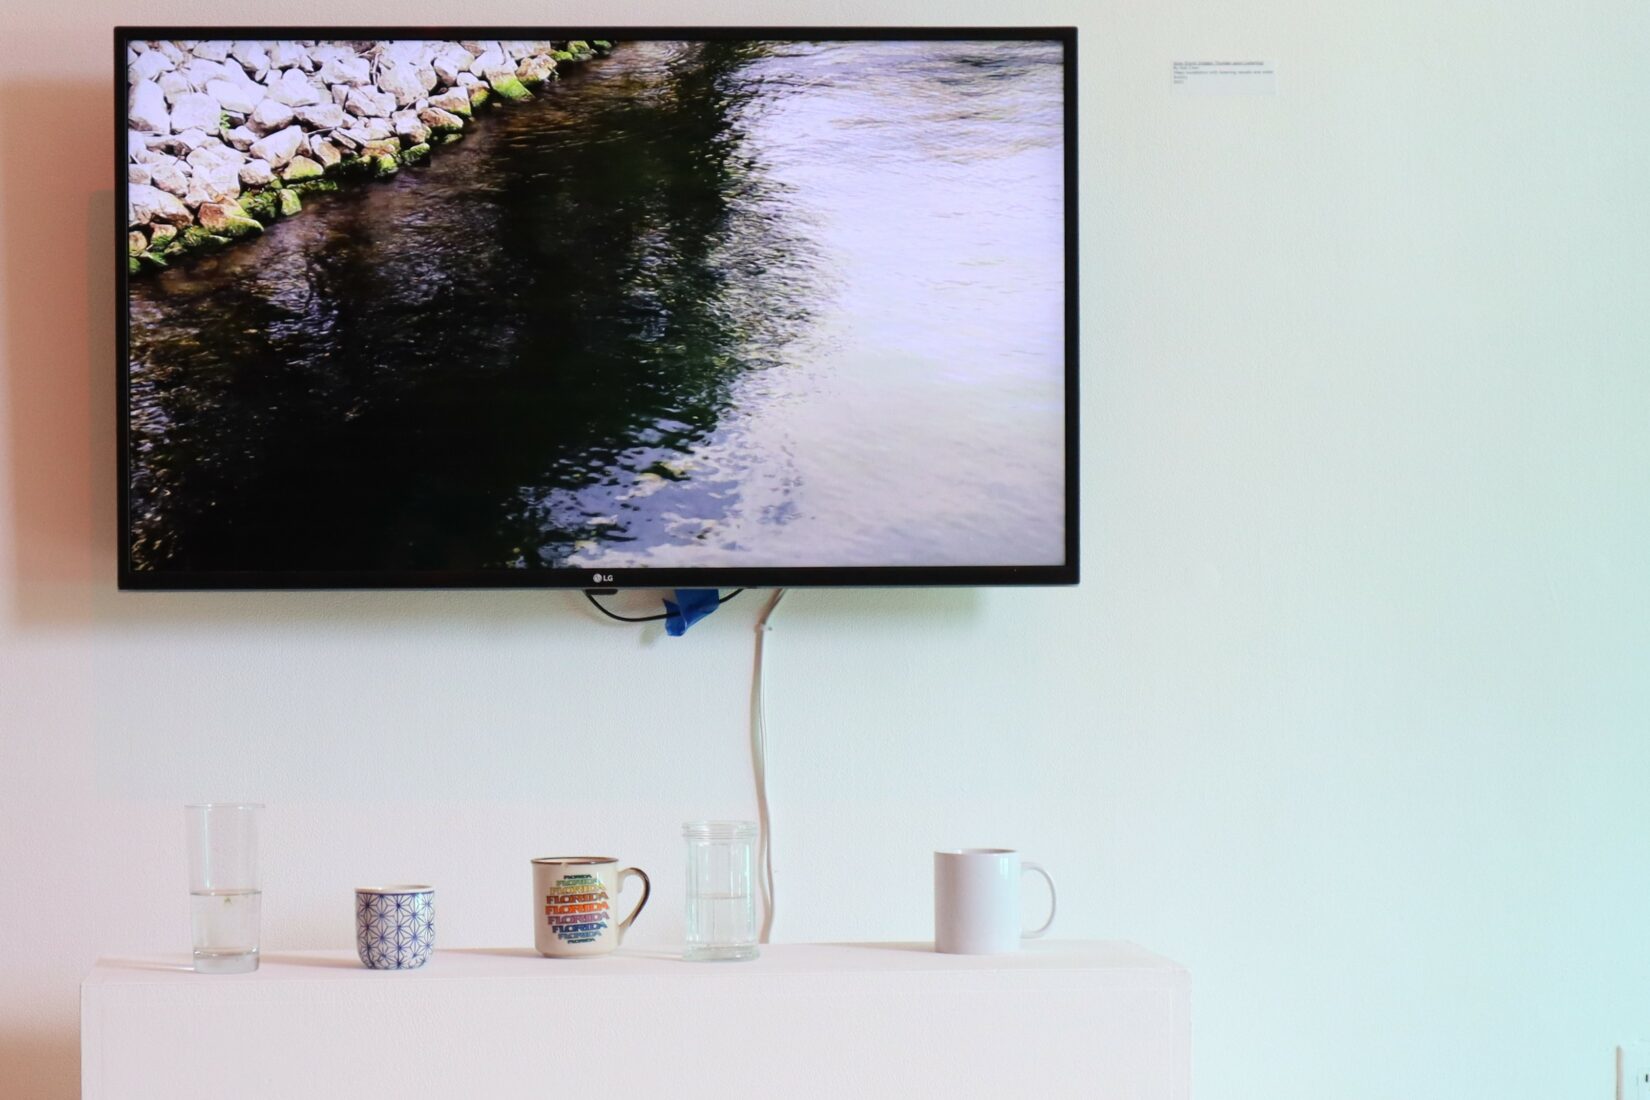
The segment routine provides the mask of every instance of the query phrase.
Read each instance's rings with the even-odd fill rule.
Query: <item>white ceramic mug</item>
[[[1044,936],[1054,920],[1056,904],[1054,880],[1042,866],[1032,861],[1022,861],[1017,851],[1006,849],[960,849],[935,852],[935,951],[958,954],[1002,954],[1018,950],[1021,940]],[[1035,930],[1021,929],[1021,878],[1028,871],[1042,876],[1049,887],[1049,918]]]
[[[543,857],[533,860],[535,948],[545,957],[583,957],[611,953],[622,941],[622,936],[648,901],[651,885],[646,873],[634,867],[620,868],[615,857],[574,856],[570,857]],[[627,917],[615,923],[612,915],[621,883],[632,876],[642,880],[642,896]]]

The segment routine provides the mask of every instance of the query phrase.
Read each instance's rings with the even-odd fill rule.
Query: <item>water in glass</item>
[[[191,911],[195,967],[198,972],[237,973],[255,970],[258,966],[261,891],[253,889],[198,890],[191,893]]]

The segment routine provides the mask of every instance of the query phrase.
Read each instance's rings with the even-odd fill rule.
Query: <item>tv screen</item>
[[[1075,31],[1068,29],[316,29],[127,28],[116,31],[120,354],[121,586],[131,588],[522,586],[578,587],[1073,583],[1077,578]]]

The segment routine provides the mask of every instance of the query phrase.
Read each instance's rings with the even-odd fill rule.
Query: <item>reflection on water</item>
[[[458,144],[387,182],[319,197],[255,241],[133,285],[131,301],[132,558],[135,568],[189,570],[426,570],[655,565],[1051,564],[1063,560],[1063,330],[1060,55],[1057,44],[867,43],[631,43],[519,107],[491,112]]]

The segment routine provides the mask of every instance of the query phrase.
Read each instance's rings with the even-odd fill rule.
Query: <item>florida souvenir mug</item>
[[[563,856],[532,859],[533,873],[535,946],[542,956],[557,958],[597,956],[611,953],[622,941],[623,935],[646,904],[650,894],[650,882],[646,873],[635,867],[620,868],[616,858],[599,856]],[[615,904],[622,884],[630,876],[641,879],[642,895],[625,919],[614,921]]]

